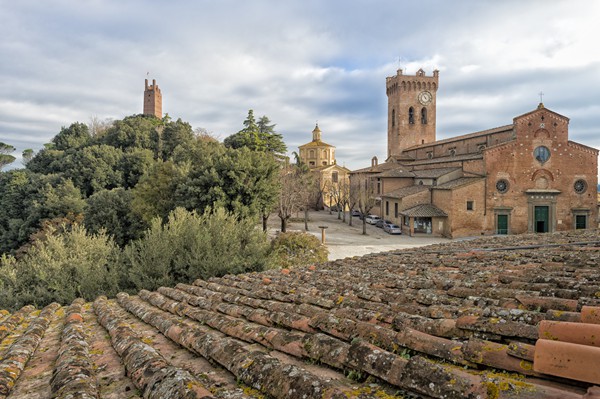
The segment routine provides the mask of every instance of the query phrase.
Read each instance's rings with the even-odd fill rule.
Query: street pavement
[[[445,238],[435,237],[411,237],[403,235],[390,235],[380,228],[367,224],[367,235],[362,234],[362,221],[357,217],[353,217],[353,226],[349,226],[347,222],[350,216],[346,214],[346,223],[338,219],[338,214],[335,212],[331,214],[327,211],[311,211],[309,214],[308,233],[312,234],[321,239],[321,230],[318,226],[327,226],[325,233],[325,244],[329,251],[329,261],[343,258],[406,248],[410,248],[451,241]],[[303,212],[293,216],[293,222],[288,223],[287,231],[304,231]],[[269,233],[274,234],[280,230],[280,220],[275,214],[269,218]]]

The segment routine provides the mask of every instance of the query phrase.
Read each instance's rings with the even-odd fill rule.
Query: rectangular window
[[[405,226],[409,226],[409,220],[410,220],[409,216],[404,216],[404,224]]]
[[[395,218],[398,218],[398,203],[396,203],[394,204]]]
[[[332,175],[332,182],[334,183],[338,183],[338,172],[333,172]]]
[[[389,201],[386,201],[386,207],[385,205],[386,211],[386,216],[389,216]]]
[[[587,227],[587,216],[585,215],[576,215],[575,225],[575,229],[586,229]]]
[[[466,209],[470,211],[472,211],[474,208],[474,201],[467,201],[466,204]]]

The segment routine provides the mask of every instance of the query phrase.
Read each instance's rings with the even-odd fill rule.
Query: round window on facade
[[[578,180],[574,183],[574,191],[579,194],[580,194],[584,193],[587,189],[587,184],[585,180],[580,180],[582,179]]]
[[[497,191],[502,194],[507,192],[509,188],[509,184],[507,180],[503,179],[501,179],[497,181],[496,186]]]
[[[538,146],[534,151],[534,156],[536,160],[543,164],[544,163],[550,158],[550,151],[547,147],[543,146]]]

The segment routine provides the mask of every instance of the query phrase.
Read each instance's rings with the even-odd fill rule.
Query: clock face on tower
[[[428,91],[423,91],[419,93],[418,97],[418,101],[423,105],[428,105],[431,103],[432,99],[432,94]]]

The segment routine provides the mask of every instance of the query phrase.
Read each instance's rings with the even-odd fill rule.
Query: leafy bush
[[[0,308],[16,309],[28,304],[44,306],[54,301],[65,304],[79,297],[91,300],[100,295],[114,296],[118,289],[119,270],[117,270],[119,250],[110,237],[103,232],[96,234],[88,234],[82,226],[75,224],[70,230],[66,229],[59,235],[49,234],[42,240],[37,241],[19,261],[12,257],[3,255],[0,259],[1,292],[0,297]]]
[[[182,208],[178,208],[169,214],[167,223],[163,225],[161,218],[154,218],[144,238],[133,242],[124,249],[125,266],[129,271],[129,277],[134,288],[153,290],[161,286],[172,286],[180,282],[190,283],[199,277],[205,279],[216,276],[263,270],[267,262],[268,242],[265,234],[257,229],[255,221],[248,219],[238,219],[235,215],[220,208],[209,210],[202,214],[187,211]]]
[[[328,251],[325,246],[321,245],[319,239],[311,234],[299,232],[280,233],[272,242],[271,247],[271,262],[273,267],[280,268],[288,268],[298,266],[304,266],[316,263],[327,261],[328,255]]]

